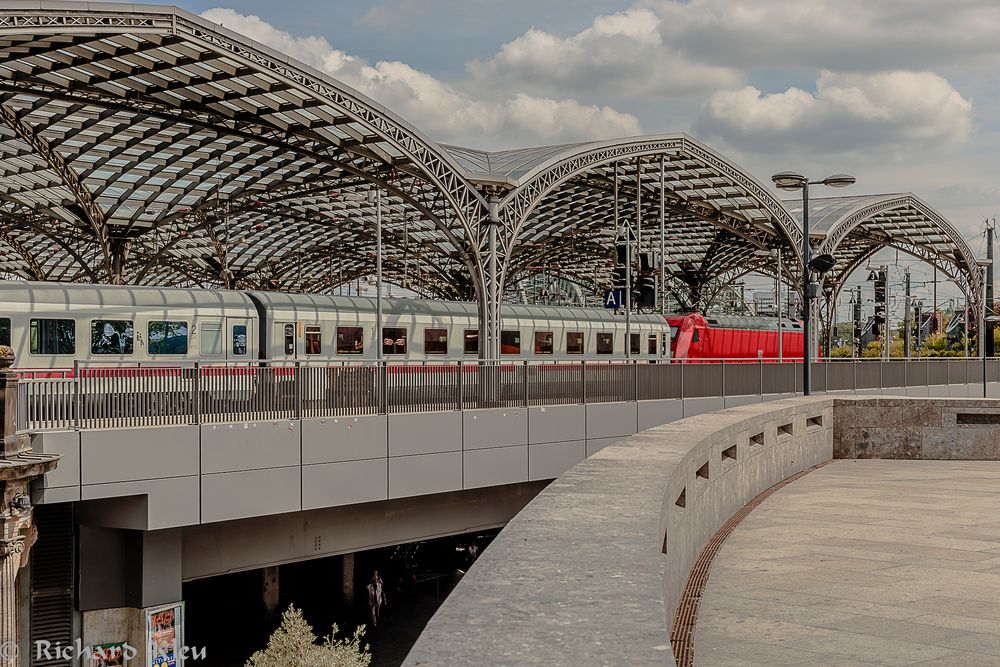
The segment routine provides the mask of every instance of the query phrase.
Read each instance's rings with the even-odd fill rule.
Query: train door
[[[295,322],[280,321],[276,321],[273,326],[273,341],[271,353],[271,357],[276,360],[293,360],[298,358],[298,347],[297,326]]]
[[[239,318],[227,317],[226,324],[227,340],[223,340],[226,347],[226,358],[231,361],[249,361],[252,357],[253,340],[252,321],[246,318]]]

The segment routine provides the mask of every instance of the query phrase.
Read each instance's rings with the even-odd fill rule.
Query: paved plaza
[[[696,665],[1000,665],[1000,462],[838,460],[777,491],[736,528],[715,558],[702,602],[695,637]]]

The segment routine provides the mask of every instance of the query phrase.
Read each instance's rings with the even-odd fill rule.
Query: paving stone
[[[843,460],[814,471],[773,494],[735,529],[714,559],[695,634],[695,665],[866,665],[1000,665],[1000,492],[1000,466],[992,462]],[[904,417],[917,422],[933,418],[918,411]],[[775,652],[769,661],[767,647]]]

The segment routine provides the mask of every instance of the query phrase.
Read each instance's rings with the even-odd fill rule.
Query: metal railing
[[[423,412],[484,408],[505,408],[647,400],[801,393],[801,362],[764,360],[720,360],[715,363],[624,361],[551,362],[505,361],[475,361],[334,363],[273,361],[200,364],[153,363],[129,366],[79,363],[63,376],[21,379],[18,385],[18,430],[92,429]],[[929,358],[904,360],[828,359],[813,363],[812,389],[816,392],[898,388],[958,384],[979,384],[1000,381],[1000,360]]]

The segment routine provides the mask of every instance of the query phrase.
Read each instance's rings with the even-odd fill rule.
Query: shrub
[[[266,648],[253,654],[248,660],[245,667],[369,667],[372,658],[366,646],[361,646],[361,638],[364,632],[364,626],[360,626],[351,638],[335,639],[339,627],[334,625],[330,634],[319,641],[300,610],[292,605],[283,613],[280,626],[270,637]]]

